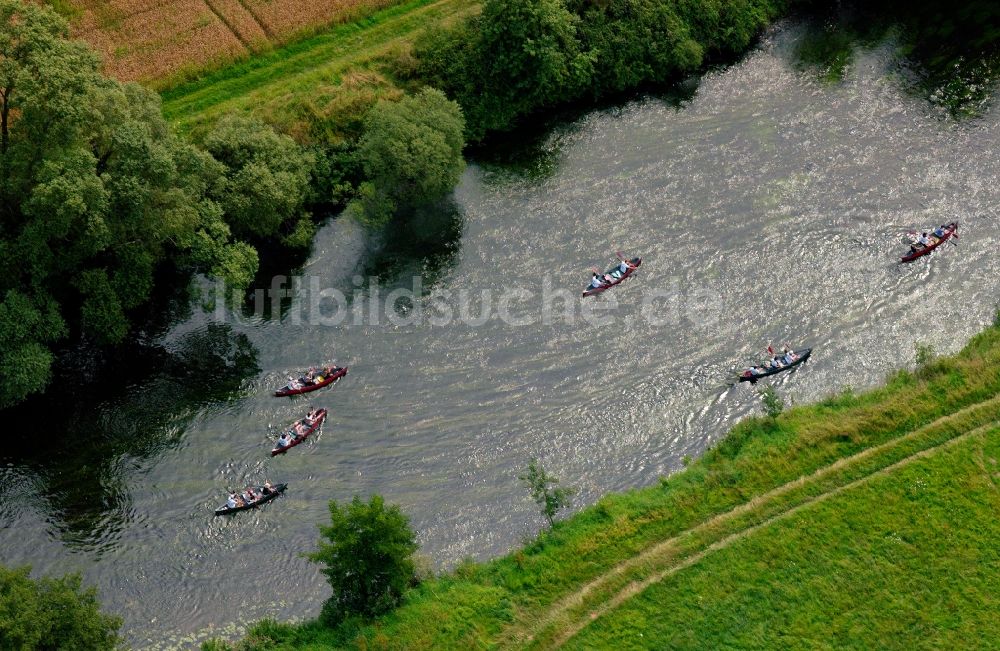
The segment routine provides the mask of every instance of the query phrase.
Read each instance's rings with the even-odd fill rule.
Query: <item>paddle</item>
[[[626,263],[630,268],[635,268],[631,260],[625,257],[623,253],[618,250],[615,254],[618,260]]]

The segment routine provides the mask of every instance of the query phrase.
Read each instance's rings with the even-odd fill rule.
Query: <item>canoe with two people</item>
[[[291,448],[301,443],[318,429],[322,424],[327,416],[328,411],[324,408],[312,409],[307,416],[297,421],[280,435],[276,445],[271,452],[271,456],[275,456],[286,452]]]
[[[227,503],[215,510],[215,515],[224,515],[256,507],[275,498],[286,490],[288,484],[282,483],[274,485],[267,481],[262,486],[248,487],[242,491],[230,493]]]
[[[797,351],[791,349],[786,346],[780,354],[776,354],[772,347],[768,345],[768,351],[771,357],[762,364],[748,367],[739,376],[739,382],[747,381],[753,383],[761,378],[776,374],[796,367],[807,360],[811,354],[811,348],[807,348]]]
[[[330,384],[346,375],[348,371],[347,367],[328,366],[321,368],[311,368],[305,372],[300,374],[298,378],[288,376],[288,383],[283,387],[275,391],[274,396],[280,397],[297,395],[317,390]]]
[[[602,274],[595,268],[590,282],[583,291],[582,297],[586,297],[600,293],[617,285],[629,278],[635,273],[642,262],[641,258],[637,257],[631,259],[627,259],[620,253],[616,253],[620,263],[612,267]]]
[[[957,241],[958,237],[957,229],[958,225],[956,221],[948,224],[942,225],[928,232],[922,232],[919,236],[914,233],[909,234],[911,242],[909,251],[901,257],[901,263],[910,262],[929,253],[953,236]]]

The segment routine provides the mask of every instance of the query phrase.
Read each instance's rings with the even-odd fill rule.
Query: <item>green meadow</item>
[[[718,548],[685,570],[671,574],[592,620],[564,646],[572,649],[695,648],[990,649],[1000,648],[1000,521],[996,516],[1000,508],[1000,427],[993,425],[975,430],[952,443],[877,474]]]

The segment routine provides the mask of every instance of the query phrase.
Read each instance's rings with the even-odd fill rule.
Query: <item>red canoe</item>
[[[609,283],[596,288],[588,285],[582,293],[582,298],[601,293],[619,284],[627,279],[636,272],[642,261],[638,256],[629,261],[633,266],[628,269],[625,273],[620,276],[614,276],[614,280]],[[615,265],[604,274],[609,275],[618,271],[620,265]]]
[[[957,222],[952,222],[943,228],[943,234],[940,238],[936,237],[932,237],[931,243],[925,246],[917,245],[920,248],[913,249],[901,258],[901,263],[910,262],[929,253],[953,236],[958,239],[957,228]]]
[[[300,424],[306,425],[306,429],[300,434],[296,434],[290,443],[286,446],[276,445],[271,452],[271,456],[282,454],[291,448],[296,446],[303,442],[321,426],[327,415],[327,410],[322,408],[316,411],[316,415],[314,419],[304,418],[296,422],[288,431],[293,431]]]
[[[304,384],[311,381],[305,376],[300,377],[298,382],[302,385],[296,388],[291,388],[287,385],[278,390],[273,394],[277,397],[281,397],[297,395],[317,390],[326,386],[346,375],[348,371],[347,367],[327,367],[317,374],[322,380],[308,384]]]

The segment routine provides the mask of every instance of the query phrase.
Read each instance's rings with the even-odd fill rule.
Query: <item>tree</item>
[[[212,194],[223,208],[226,220],[238,236],[260,239],[279,238],[303,229],[312,234],[311,219],[302,209],[310,190],[310,171],[315,161],[315,157],[289,137],[278,133],[262,122],[244,116],[232,115],[221,120],[205,139],[204,145],[208,152],[225,166],[225,176]]]
[[[150,298],[158,268],[166,264],[185,271],[210,273],[241,287],[249,283],[257,269],[257,253],[245,243],[233,241],[225,216],[212,194],[225,180],[226,168],[206,153],[176,137],[162,117],[159,95],[136,84],[122,84],[100,75],[98,58],[85,45],[68,40],[67,23],[49,9],[17,0],[0,0],[0,370],[0,409],[44,389],[51,374],[53,344],[73,333],[103,344],[121,343],[131,329],[130,313]]]
[[[569,0],[569,9],[582,17],[578,31],[582,46],[594,55],[594,72],[590,89],[595,96],[611,92],[619,92],[648,83],[663,83],[683,73],[697,69],[703,62],[703,47],[691,36],[690,19],[686,21],[678,13],[686,8],[677,3],[654,0],[608,0],[604,2],[593,2],[589,0]],[[702,12],[708,12],[714,3],[698,2],[686,4]]]
[[[360,187],[360,198],[355,208],[365,220],[376,225],[385,223],[396,211],[427,206],[444,198],[456,185],[464,168],[464,161],[462,157],[464,121],[460,107],[434,88],[426,88],[414,96],[408,96],[397,102],[382,100],[373,108],[366,122],[366,131],[359,145],[359,157],[368,180]]]
[[[575,493],[575,489],[566,487],[557,487],[559,481],[556,477],[549,475],[539,463],[537,459],[532,459],[528,465],[525,473],[518,478],[525,483],[533,500],[541,507],[541,513],[547,520],[550,527],[554,526],[554,518],[558,511],[570,505],[570,498]]]
[[[489,130],[510,130],[518,116],[579,97],[587,88],[593,76],[593,54],[582,49],[578,37],[579,18],[566,9],[561,0],[486,0],[481,15],[471,20],[469,27],[430,34],[424,42],[418,44],[415,54],[421,61],[419,72],[422,76],[442,84],[443,89],[459,101],[469,122],[468,139],[479,142]],[[446,46],[445,54],[431,55],[430,48]]]
[[[16,651],[98,651],[117,648],[121,640],[117,632],[122,623],[120,618],[102,613],[94,588],[84,589],[79,575],[69,575],[58,579],[46,578],[34,580],[29,577],[30,568],[10,569],[0,565],[0,648]]]
[[[780,397],[772,386],[768,385],[763,389],[758,392],[761,397],[765,413],[772,421],[778,417],[782,412],[784,408],[784,400]]]
[[[413,583],[415,574],[413,555],[418,547],[408,519],[396,505],[387,507],[381,496],[374,495],[367,504],[356,495],[350,504],[342,507],[335,500],[328,503],[332,523],[328,526],[320,526],[321,539],[318,551],[306,555],[311,560],[326,567],[322,570],[333,589],[333,594],[323,607],[322,619],[331,625],[350,615],[372,617],[387,612],[400,603],[404,590]]]

